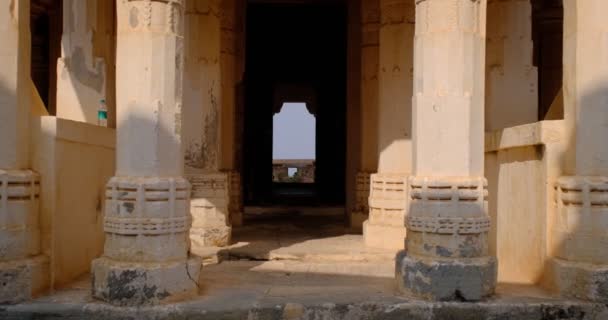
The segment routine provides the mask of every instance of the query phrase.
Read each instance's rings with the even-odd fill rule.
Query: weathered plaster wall
[[[493,222],[490,234],[490,252],[497,256],[499,265],[498,274],[500,282],[533,284],[541,282],[546,270],[546,264],[550,255],[549,251],[552,223],[554,215],[554,183],[561,173],[565,143],[563,121],[544,121],[495,131],[486,134],[485,170],[488,181],[488,191],[489,213]]]
[[[233,170],[236,166],[235,162],[236,140],[236,119],[237,85],[242,81],[243,67],[243,46],[241,42],[243,30],[242,7],[243,3],[239,0],[220,1],[216,0],[196,0],[187,2],[186,14],[185,49],[183,130],[186,172],[191,173],[220,170]]]
[[[235,155],[236,149],[236,129],[237,85],[242,81],[244,64],[244,45],[241,41],[244,31],[244,19],[242,19],[244,2],[241,0],[222,0],[220,8],[221,12],[220,57],[221,87],[222,104],[221,121],[221,138],[220,169],[231,170],[236,168],[236,159]]]
[[[532,19],[532,8],[529,0],[489,0],[487,6],[487,35],[486,58],[486,102],[485,125],[487,131],[497,130],[523,124],[536,122],[538,118],[538,74],[537,69],[533,64]]]
[[[32,124],[32,168],[41,174],[41,199],[41,228],[42,250],[51,260],[51,285],[56,288],[66,284],[89,271],[92,260],[103,253],[104,240],[102,207],[105,201],[105,184],[115,171],[115,130],[57,118],[51,116],[33,117]]]
[[[97,112],[100,100],[105,98],[109,111],[109,126],[115,128],[115,6],[114,1],[94,0],[63,0],[63,34],[61,42],[61,57],[57,62],[57,116],[61,118],[90,123],[97,124]]]
[[[221,64],[221,8],[220,1],[214,0],[198,0],[186,2],[185,43],[185,54],[183,112],[183,139],[184,144],[186,173],[197,173],[218,170],[220,165],[221,131],[221,115],[223,103]]]

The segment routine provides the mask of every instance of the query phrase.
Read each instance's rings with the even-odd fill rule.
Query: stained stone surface
[[[0,308],[0,319],[135,319],[141,320],[182,319],[249,319],[254,320],[277,319],[407,319],[417,320],[448,319],[480,319],[555,320],[561,319],[580,320],[600,320],[608,318],[608,309],[605,305],[555,298],[534,287],[509,285],[499,286],[495,297],[487,301],[478,303],[446,302],[429,302],[396,295],[397,288],[392,277],[375,277],[312,273],[281,270],[281,262],[241,261],[232,261],[205,267],[201,274],[202,290],[198,297],[176,304],[138,307],[116,307],[92,299],[90,295],[90,280],[85,279],[51,295],[39,298],[27,303]],[[313,264],[302,264],[300,269],[305,270]]]
[[[495,257],[486,257],[462,260],[448,260],[444,261],[408,256],[406,251],[401,251],[396,257],[396,279],[401,291],[431,300],[444,301],[478,301],[493,294],[496,285],[497,271],[497,265]]]
[[[198,285],[196,281],[200,273],[201,260],[197,258],[191,258],[186,261],[155,263],[128,263],[113,261],[106,258],[100,258],[93,261],[92,285],[92,296],[119,306],[140,305],[151,305],[171,302],[196,296],[198,292]]]
[[[16,303],[28,300],[35,294],[47,287],[48,283],[48,259],[41,255],[32,258],[15,260],[0,262],[0,304],[5,303]]]
[[[604,303],[608,303],[608,266],[604,265],[596,265],[588,263],[566,261],[561,259],[553,259],[551,262],[552,273],[554,276],[555,285],[564,297],[575,298]]]

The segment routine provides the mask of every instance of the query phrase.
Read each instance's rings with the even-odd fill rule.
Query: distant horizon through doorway
[[[282,106],[280,112],[273,116],[273,174],[272,178],[274,183],[315,183],[316,136],[316,119],[307,109],[305,103],[300,102],[294,103],[285,102]]]

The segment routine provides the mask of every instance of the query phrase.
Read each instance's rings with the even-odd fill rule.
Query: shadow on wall
[[[379,86],[378,107],[378,148],[379,153],[378,166],[379,171],[411,174],[412,166],[412,120],[413,104],[412,100],[414,81],[413,74],[414,60],[415,8],[413,4],[393,8],[389,5],[383,5],[382,20],[380,31],[380,43],[378,79]],[[405,13],[395,14],[400,10],[407,10]],[[401,19],[391,15],[404,15]],[[387,44],[383,50],[383,44]]]
[[[556,190],[552,211],[554,216],[551,233],[550,254],[552,258],[602,265],[608,264],[608,249],[603,245],[605,237],[605,225],[607,210],[603,198],[604,191],[591,188],[588,197],[580,187],[568,186],[561,200]],[[605,125],[608,121],[608,83],[604,83],[589,92],[585,93],[579,101],[569,101],[576,104],[576,112],[571,112],[569,116],[576,117],[573,123],[575,127],[568,131],[567,150],[563,160],[564,168],[562,176],[586,176],[605,177],[608,167],[608,150],[605,146],[605,138],[608,133]],[[555,288],[559,275],[553,274],[555,270],[553,265],[547,265],[546,269],[551,279],[542,279],[550,287]],[[590,200],[588,204],[584,204],[586,199]]]

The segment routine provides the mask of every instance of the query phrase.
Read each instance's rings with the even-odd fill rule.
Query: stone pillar
[[[556,216],[553,234],[553,247],[555,251],[552,267],[555,285],[562,295],[604,303],[608,303],[608,253],[606,228],[608,221],[608,147],[606,143],[608,114],[608,26],[605,19],[605,14],[608,10],[608,3],[604,0],[565,0],[564,5],[564,88],[565,120],[570,143],[565,174],[569,175],[562,177],[557,182]]]
[[[536,122],[538,118],[538,74],[537,69],[533,64],[532,18],[532,6],[530,0],[488,0],[487,7],[487,35],[486,68],[487,83],[486,88],[486,119],[485,123],[486,131],[492,131],[524,124]]]
[[[487,183],[484,177],[484,91],[485,21],[486,4],[484,0],[429,0],[416,2],[415,73],[413,123],[414,170],[409,182],[410,202],[406,225],[408,231],[406,242],[407,250],[400,253],[396,259],[396,278],[401,291],[431,300],[459,300],[474,301],[489,296],[494,292],[497,274],[496,259],[488,255],[488,232],[490,228],[490,220],[487,211]]]
[[[406,214],[407,192],[407,178],[411,172],[411,101],[413,82],[413,74],[414,2],[407,0],[380,0],[380,9],[381,17],[379,37],[379,55],[378,86],[379,84],[378,127],[378,173],[371,176],[369,202],[369,218],[364,225],[364,238],[367,246],[403,250],[406,231],[403,222]]]
[[[235,29],[236,19],[235,0],[218,1],[214,0],[187,1],[186,18],[186,44],[184,113],[185,171],[193,187],[192,208],[193,225],[189,235],[194,249],[209,246],[225,246],[231,243],[231,217],[239,224],[242,219],[241,207],[232,194],[233,190],[240,194],[239,173],[234,169],[235,133],[236,79],[237,74]]]
[[[29,164],[30,76],[30,0],[17,1],[0,0],[0,80],[0,284],[0,303],[16,303],[29,299],[34,294],[48,286],[48,260],[40,254],[39,206],[40,183],[38,174],[28,169]]]
[[[361,162],[355,180],[355,193],[354,206],[351,211],[350,224],[352,228],[360,230],[363,225],[364,221],[368,219],[369,209],[368,203],[369,199],[370,179],[371,174],[376,172],[378,160],[378,96],[379,86],[378,82],[379,56],[380,0],[361,0],[361,47],[361,58],[360,101],[360,137],[361,148],[360,152]]]
[[[131,1],[117,0],[117,25],[118,29],[117,52],[117,173],[107,184],[104,224],[106,236],[103,256],[92,263],[93,297],[116,305],[127,306],[149,305],[176,301],[197,295],[201,260],[189,257],[188,231],[190,226],[190,185],[183,176],[183,156],[181,138],[181,109],[182,97],[184,0],[164,1],[147,0]]]

